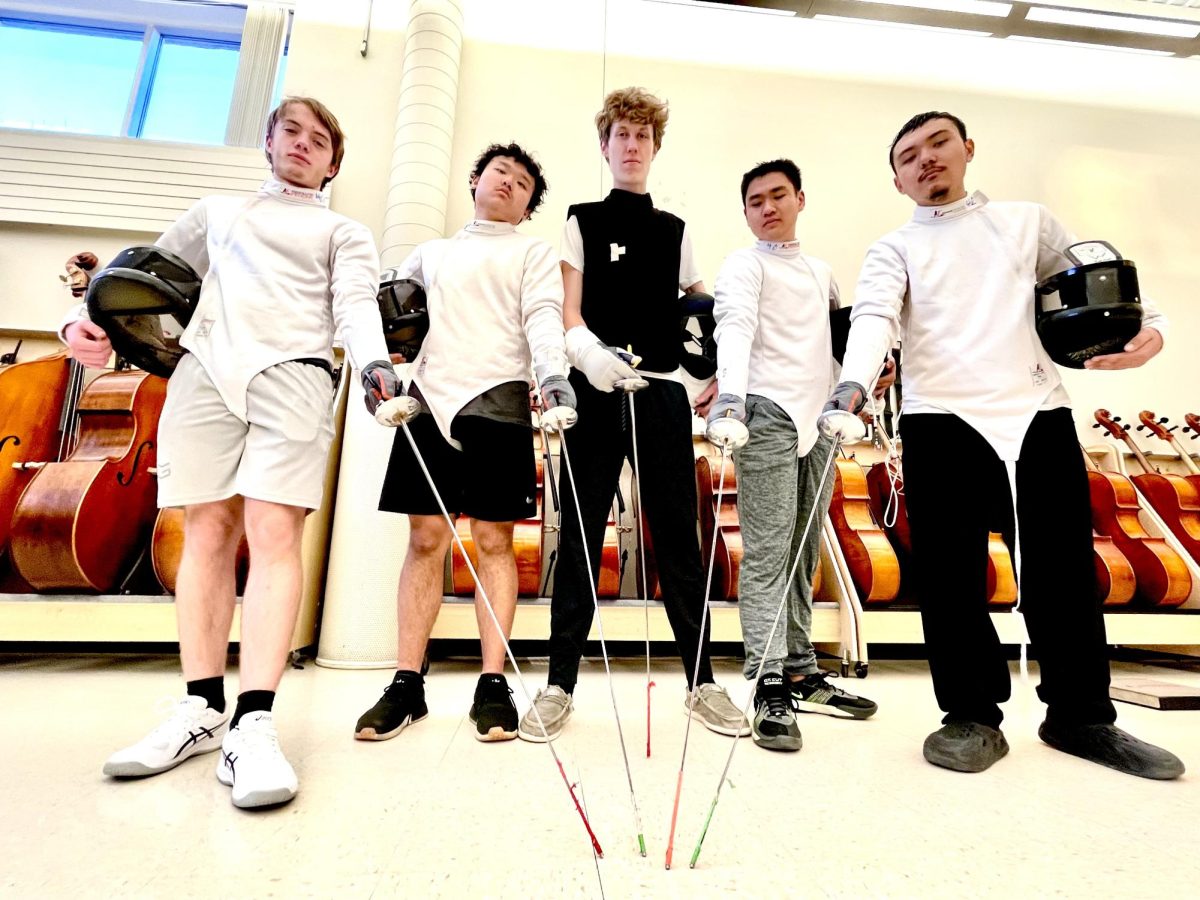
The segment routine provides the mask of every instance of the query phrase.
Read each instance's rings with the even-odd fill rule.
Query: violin
[[[864,603],[881,604],[893,602],[899,594],[901,579],[899,560],[889,541],[872,514],[866,476],[863,468],[853,456],[836,458],[835,481],[829,515],[854,583]]]
[[[1101,535],[1108,536],[1133,568],[1136,580],[1136,599],[1150,606],[1176,607],[1185,602],[1191,592],[1192,583],[1191,576],[1182,558],[1160,538],[1151,537],[1142,526],[1139,517],[1141,507],[1133,483],[1124,475],[1100,470],[1087,452],[1083,451],[1087,466],[1092,509],[1093,528]]]
[[[1106,410],[1096,410],[1095,416],[1098,425],[1106,430],[1108,434],[1123,441],[1129,448],[1143,470],[1143,474],[1132,476],[1133,483],[1163,520],[1174,535],[1194,560],[1200,561],[1200,486],[1181,476],[1171,473],[1161,473],[1150,463],[1125,426],[1121,426]],[[1155,429],[1163,430],[1151,414],[1147,413],[1142,424],[1152,423]]]

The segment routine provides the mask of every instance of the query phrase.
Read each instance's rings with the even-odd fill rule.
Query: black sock
[[[418,672],[410,670],[397,670],[394,675],[393,680],[393,684],[406,684],[418,688],[423,691],[424,678],[422,674]]]
[[[209,707],[218,712],[224,712],[226,708],[226,702],[224,692],[224,675],[186,682],[186,691],[189,696],[195,696],[203,698]]]
[[[239,694],[234,714],[230,724],[231,728],[237,727],[240,720],[247,713],[259,711],[270,712],[275,698],[275,692],[264,690],[251,690]]]

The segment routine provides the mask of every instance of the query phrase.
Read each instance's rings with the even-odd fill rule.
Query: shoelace
[[[277,731],[273,728],[262,728],[252,727],[247,729],[238,728],[241,732],[244,748],[252,751],[281,752]]]
[[[790,694],[785,696],[771,691],[770,693],[760,694],[758,699],[766,705],[768,716],[772,717],[789,716],[792,711],[792,705]]]
[[[155,709],[156,716],[165,719],[151,733],[150,737],[158,738],[168,736],[183,730],[187,730],[198,721],[198,711],[183,705],[179,698],[171,697],[162,697],[156,702]]]

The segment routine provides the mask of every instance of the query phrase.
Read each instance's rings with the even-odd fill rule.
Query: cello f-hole
[[[0,450],[3,450],[4,444],[11,440],[14,447],[20,446],[21,442],[20,437],[14,434],[9,434],[0,439]]]
[[[124,473],[118,471],[117,478],[117,482],[122,486],[128,486],[133,480],[137,473],[141,455],[145,450],[154,448],[154,442],[150,440],[146,440],[139,446],[134,458],[128,478],[126,478]]]

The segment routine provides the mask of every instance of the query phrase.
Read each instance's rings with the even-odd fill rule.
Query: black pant
[[[563,464],[559,481],[561,509],[558,556],[551,610],[550,662],[548,682],[572,694],[594,612],[590,583],[597,581],[603,536],[624,460],[632,457],[633,446],[624,392],[603,393],[593,388],[579,372],[572,370],[569,377],[578,399],[578,424],[564,434],[582,510],[592,572],[586,571],[574,495]],[[655,551],[664,604],[690,686],[700,642],[700,627],[704,598],[704,578],[697,531],[697,499],[690,410],[682,384],[649,378],[649,386],[635,394],[641,493]],[[698,682],[713,682],[706,626]]]
[[[901,415],[904,484],[912,538],[914,579],[936,698],[947,719],[964,719],[998,727],[1003,717],[998,705],[1010,697],[1009,669],[986,605],[987,532],[998,531],[1013,545],[1012,499],[1006,466],[978,432],[957,416],[942,414]],[[1069,408],[1038,412],[1025,436],[1016,470],[1021,565],[1020,580],[1021,608],[1042,670],[1038,696],[1048,705],[1047,718],[1064,723],[1112,723],[1117,715],[1108,696],[1109,674],[1104,620],[1096,593],[1088,479]]]

